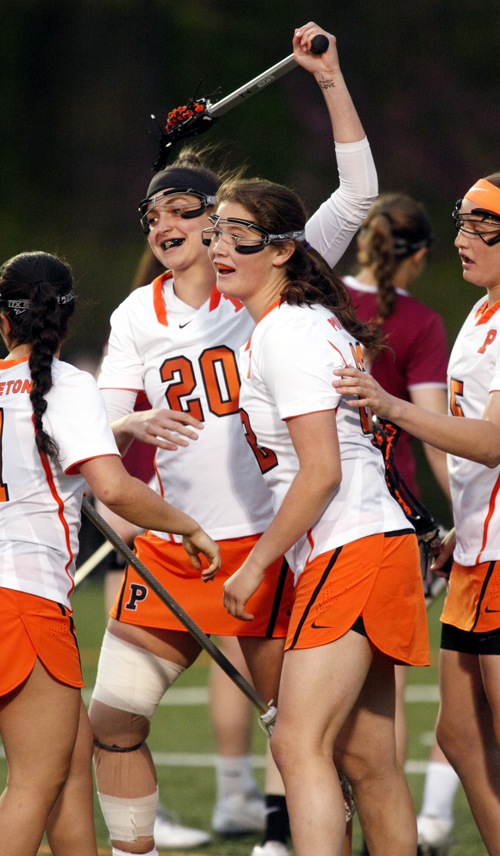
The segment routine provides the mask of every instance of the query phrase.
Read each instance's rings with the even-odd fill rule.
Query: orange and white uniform
[[[78,547],[81,504],[85,482],[78,470],[78,464],[91,458],[119,454],[108,424],[103,400],[94,380],[90,375],[54,358],[52,366],[53,386],[46,397],[47,409],[43,417],[44,428],[58,445],[60,466],[39,455],[36,445],[32,405],[29,397],[31,378],[27,358],[0,362],[0,595],[2,599],[2,621],[0,625],[0,646],[3,664],[0,685],[0,694],[7,692],[27,677],[38,655],[58,679],[82,686],[72,624],[69,597],[73,588],[73,578]],[[56,649],[57,641],[64,644],[68,659],[67,664]]]
[[[185,410],[204,422],[197,440],[174,453],[158,448],[155,460],[158,490],[165,499],[194,518],[221,546],[222,568],[208,586],[194,570],[182,546],[181,536],[149,531],[135,540],[137,555],[162,582],[206,633],[285,636],[292,589],[291,575],[280,560],[270,568],[268,591],[259,593],[255,607],[260,617],[250,628],[228,614],[222,605],[223,583],[243,562],[272,516],[271,496],[242,432],[239,417],[240,380],[236,353],[253,328],[253,321],[238,301],[225,298],[215,288],[209,301],[196,311],[178,299],[174,291],[172,275],[167,273],[157,278],[152,285],[134,291],[113,314],[109,349],[98,381],[104,393],[114,385],[133,392],[145,392],[152,407]],[[110,615],[126,623],[183,630],[183,626],[167,609],[130,566]]]
[[[254,322],[239,301],[221,295],[215,287],[209,300],[197,310],[176,297],[172,275],[168,273],[132,293],[112,315],[109,347],[98,382],[106,400],[110,422],[131,411],[138,393],[146,395],[152,407],[187,411],[205,424],[197,440],[173,453],[158,448],[155,461],[159,491],[167,500],[195,518],[221,548],[223,566],[209,586],[203,584],[185,556],[179,536],[149,532],[135,540],[139,556],[155,574],[169,574],[165,586],[207,633],[285,636],[292,588],[291,574],[286,575],[282,562],[276,562],[269,576],[269,591],[256,595],[258,602],[254,607],[260,618],[246,625],[228,615],[222,604],[222,586],[226,578],[237,570],[272,517],[271,494],[262,479],[259,468],[241,430],[239,411],[240,376],[236,356],[252,332]],[[333,265],[341,257],[365,214],[376,188],[376,175],[367,140],[336,146],[341,186],[313,216],[305,228],[308,239]],[[184,629],[129,567],[111,615],[119,620],[140,625]],[[117,391],[123,393],[117,404]]]
[[[303,307],[277,303],[268,310],[258,323],[249,341],[240,353],[242,384],[240,403],[245,433],[273,497],[274,513],[278,510],[299,468],[299,463],[287,426],[287,419],[320,411],[335,410],[343,477],[334,495],[316,522],[287,553],[286,557],[294,572],[297,589],[287,646],[301,647],[300,633],[305,648],[339,638],[361,614],[370,639],[388,654],[408,662],[426,662],[426,635],[421,626],[426,620],[414,532],[400,508],[386,488],[382,455],[372,444],[369,412],[351,408],[332,386],[333,370],[348,365],[362,365],[361,346],[345,331],[335,316],[323,306]],[[391,625],[379,611],[382,607],[378,592],[381,580],[379,570],[369,554],[378,553],[378,565],[383,566],[384,538],[408,539],[414,559],[398,570],[393,565],[389,580],[385,580],[383,600],[392,601],[391,615],[400,598],[396,625],[407,623],[410,639],[394,645],[390,639]],[[309,598],[303,604],[301,590],[309,587],[309,578],[314,579]],[[308,634],[304,623],[307,619],[314,630],[327,632]],[[372,599],[379,605],[374,611],[370,604]],[[346,568],[342,552],[350,558]],[[365,567],[364,555],[369,555],[369,566]]]
[[[491,469],[481,464],[448,454],[448,467],[456,533],[455,562],[450,579],[449,590],[441,620],[462,629],[487,632],[500,626],[500,466]],[[500,301],[488,309],[487,300],[483,298],[476,303],[462,327],[451,353],[448,371],[449,403],[452,416],[481,419],[490,392],[500,391]]]

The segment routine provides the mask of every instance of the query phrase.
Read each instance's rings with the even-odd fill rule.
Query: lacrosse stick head
[[[372,441],[373,445],[380,450],[384,458],[386,483],[391,494],[401,507],[405,515],[416,531],[418,542],[420,558],[420,565],[426,601],[430,598],[429,603],[434,599],[434,584],[436,576],[431,569],[433,558],[438,554],[441,541],[439,525],[428,510],[413,494],[400,475],[394,460],[395,449],[401,432],[400,428],[387,420],[374,416],[373,421],[374,435]]]
[[[167,122],[163,129],[159,124],[160,135],[158,139],[159,147],[158,158],[152,168],[157,171],[162,170],[166,165],[172,146],[176,143],[189,137],[197,136],[208,130],[217,119],[210,111],[211,103],[209,98],[189,99],[188,104],[176,108],[168,113]]]

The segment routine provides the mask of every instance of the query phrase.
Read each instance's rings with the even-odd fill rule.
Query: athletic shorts
[[[449,624],[462,630],[483,633],[500,628],[500,561],[490,561],[471,566],[464,566],[454,561],[449,580],[448,588],[441,619],[444,624]]]
[[[79,654],[71,612],[68,608],[53,601],[30,594],[1,587],[0,592],[0,696],[10,692],[22,683],[30,674],[38,657],[52,676],[63,683],[76,687],[83,687]]]
[[[500,655],[500,629],[484,632],[465,631],[448,624],[442,624],[441,649],[450,650],[473,655],[493,654]]]
[[[360,615],[367,636],[374,646],[398,662],[414,665],[429,665],[429,649],[426,612],[417,541],[414,531],[402,530],[401,533],[382,533],[359,539],[320,556],[308,563],[298,579],[285,649],[318,647],[338,639],[354,626]]]
[[[243,563],[261,535],[219,541],[221,556],[221,567],[213,580],[206,583],[201,581],[201,571],[194,569],[182,545],[169,542],[149,532],[135,538],[135,551],[138,557],[154,575],[176,601],[207,634],[268,637],[286,637],[293,596],[293,576],[283,558],[276,561],[266,572],[264,581],[245,608],[255,616],[253,621],[242,621],[230,615],[223,606],[223,584]],[[186,630],[182,624],[131,567],[127,566],[118,595],[110,612],[111,616],[123,622],[141,626],[179,630]]]

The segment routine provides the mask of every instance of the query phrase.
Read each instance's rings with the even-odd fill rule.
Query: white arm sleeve
[[[137,394],[137,390],[133,390],[117,388],[103,388],[101,391],[105,403],[108,420],[111,423],[127,415],[134,410]]]
[[[330,198],[324,202],[306,223],[306,236],[311,245],[319,252],[332,267],[339,261],[366,215],[371,204],[378,194],[378,184],[377,175],[369,143],[366,137],[360,141],[335,144],[340,185]]]

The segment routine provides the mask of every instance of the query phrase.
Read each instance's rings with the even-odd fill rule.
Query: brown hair
[[[306,305],[321,304],[334,313],[347,331],[370,350],[378,350],[383,335],[379,329],[362,323],[355,313],[350,295],[342,280],[315,249],[305,241],[296,241],[294,252],[284,266],[288,280],[281,294],[281,302],[296,305]],[[257,223],[271,235],[303,230],[307,219],[304,207],[298,196],[286,187],[259,179],[245,180],[237,179],[224,182],[217,194],[217,202],[228,201],[237,202],[247,209]]]
[[[70,267],[57,257],[43,252],[25,252],[9,259],[0,267],[0,310],[9,320],[11,327],[10,338],[15,345],[30,344],[29,366],[32,379],[30,397],[33,408],[37,447],[40,452],[57,461],[58,450],[56,443],[43,428],[43,416],[47,408],[46,396],[52,387],[52,359],[67,334],[70,319],[74,311],[73,279]]]
[[[372,267],[377,285],[378,318],[379,322],[390,316],[394,311],[397,294],[393,281],[395,273],[400,263],[423,247],[428,247],[432,242],[432,226],[426,211],[422,205],[404,194],[383,194],[373,203],[361,228],[361,235],[365,246],[358,252],[357,259],[359,265]]]
[[[490,175],[486,176],[485,180],[488,181],[496,186],[500,188],[500,172],[497,172]]]

